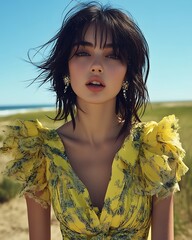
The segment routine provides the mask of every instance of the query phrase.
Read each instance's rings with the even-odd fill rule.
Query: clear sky
[[[151,101],[159,101],[192,100],[192,0],[163,0],[159,1],[149,0],[103,0],[102,3],[111,3],[111,5],[129,11],[142,30],[148,42],[150,49],[150,54],[151,68],[148,83],[148,88]],[[35,77],[37,74],[35,67],[22,60],[27,58],[27,51],[31,48],[36,47],[44,43],[54,35],[60,27],[63,17],[63,11],[70,2],[70,0],[34,0],[30,1],[22,0],[8,0],[0,2],[0,105],[31,104],[49,104],[55,103],[54,93],[47,91],[48,85],[38,89],[36,84],[27,88],[28,83],[25,81]],[[74,2],[67,7],[67,11],[72,7]]]

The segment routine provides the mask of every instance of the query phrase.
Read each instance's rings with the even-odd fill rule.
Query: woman
[[[58,34],[45,45],[54,44],[49,56],[42,64],[36,66],[42,71],[37,79],[43,77],[43,83],[50,81],[53,89],[56,93],[57,113],[55,120],[67,120],[57,131],[45,128],[37,121],[19,121],[12,127],[1,151],[13,153],[14,159],[7,165],[7,175],[12,176],[23,183],[23,193],[26,197],[28,212],[30,240],[50,240],[50,205],[52,204],[56,217],[60,223],[63,239],[90,239],[94,240],[105,239],[147,239],[150,226],[152,226],[152,240],[170,240],[174,239],[173,228],[173,193],[178,190],[178,182],[187,169],[183,162],[184,152],[179,141],[177,130],[177,121],[174,116],[168,116],[158,123],[154,122],[140,123],[139,112],[144,111],[148,97],[146,82],[149,70],[148,45],[141,31],[131,18],[121,11],[108,7],[103,7],[96,3],[90,3],[74,9],[67,15]]]

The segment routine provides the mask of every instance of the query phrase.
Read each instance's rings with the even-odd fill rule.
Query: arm
[[[173,195],[170,196],[164,199],[158,199],[157,197],[153,197],[153,203],[152,222],[152,240],[174,240],[174,228],[173,209]]]
[[[29,234],[29,239],[32,240],[50,240],[51,235],[50,232],[50,206],[47,208],[46,209],[44,208],[38,203],[33,199],[26,196],[27,210],[28,214]]]

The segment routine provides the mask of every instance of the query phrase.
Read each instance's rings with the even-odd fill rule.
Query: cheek
[[[127,66],[121,65],[119,66],[112,66],[109,70],[109,72],[113,78],[116,78],[120,80],[121,81],[123,81],[125,77],[127,70]]]
[[[120,73],[119,73],[121,76],[122,81],[124,81],[127,71],[127,66],[126,65],[122,65],[121,68]]]
[[[88,64],[82,61],[70,61],[69,64],[69,72],[71,77],[74,76],[78,76],[84,73],[85,69],[86,70],[88,66]]]
[[[78,95],[80,89],[81,89],[83,81],[81,81],[85,79],[85,73],[86,73],[84,64],[80,63],[76,61],[70,61],[69,64],[69,73],[71,81],[71,86],[76,95]]]
[[[72,72],[74,72],[74,70],[76,67],[76,65],[74,61],[72,60],[70,61],[69,62],[69,70],[70,74]]]

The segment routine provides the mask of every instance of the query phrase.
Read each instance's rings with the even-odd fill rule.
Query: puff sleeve
[[[23,121],[17,120],[14,126],[8,126],[7,136],[4,141],[3,145],[0,149],[0,154],[10,158],[10,160],[7,164],[5,170],[3,174],[21,183],[21,191],[20,195],[27,193],[28,197],[32,197],[42,205],[46,208],[50,203],[50,196],[47,181],[47,168],[48,170],[47,161],[44,152],[44,147],[43,143],[44,141],[43,136],[43,132],[47,130],[42,127],[41,122],[35,121]],[[38,197],[36,196],[35,192],[39,192]]]
[[[183,160],[185,156],[185,152],[181,145],[179,135],[177,131],[178,129],[178,121],[173,114],[169,116],[165,117],[158,123],[154,122],[154,121],[143,124],[142,133],[142,138],[139,157],[139,166],[137,182],[137,193],[141,194],[154,195],[161,197],[165,197],[174,192],[178,191],[179,187],[178,183],[181,179],[181,176],[185,174],[188,170],[188,167],[184,164]]]

